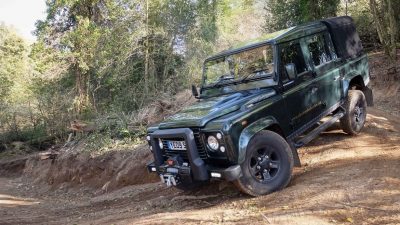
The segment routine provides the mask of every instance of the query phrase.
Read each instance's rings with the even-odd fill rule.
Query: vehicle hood
[[[164,129],[184,127],[203,127],[210,121],[217,118],[241,109],[245,105],[251,104],[258,100],[266,99],[276,94],[275,90],[271,89],[264,90],[243,92],[237,93],[205,99],[203,99],[190,106],[185,108],[176,114],[168,118],[159,124],[159,129]]]

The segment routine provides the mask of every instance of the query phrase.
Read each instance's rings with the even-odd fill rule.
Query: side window
[[[298,41],[294,41],[292,42],[286,43],[281,45],[280,48],[280,71],[282,78],[281,78],[283,82],[285,82],[289,80],[287,73],[286,75],[285,65],[290,63],[294,64],[298,75],[299,74],[300,74],[306,71],[307,71],[307,66],[305,62],[301,47],[299,42]]]
[[[333,43],[331,37],[329,33],[325,33],[325,39],[330,53],[332,60],[336,59],[338,58],[336,52],[335,47],[334,49]]]
[[[332,58],[329,47],[328,47],[327,43],[323,34],[316,34],[307,39],[307,45],[310,52],[310,55],[313,62],[315,66],[318,66],[322,64],[326,63],[332,60]]]

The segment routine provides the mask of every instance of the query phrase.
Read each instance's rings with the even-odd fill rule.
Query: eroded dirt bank
[[[41,184],[46,184],[51,190],[64,189],[85,189],[98,190],[96,194],[107,192],[130,185],[149,183],[158,181],[158,178],[154,175],[147,174],[146,163],[151,160],[151,153],[146,145],[140,145],[133,150],[117,151],[113,151],[100,156],[95,156],[87,152],[80,152],[81,147],[79,144],[72,148],[63,148],[44,152],[46,153],[53,152],[57,155],[44,156],[49,159],[43,159],[42,153],[35,154],[9,161],[4,162],[0,162],[0,175],[8,177],[22,176],[30,181],[29,182],[36,185]]]
[[[196,224],[213,224],[217,223],[232,224],[386,224],[400,224],[400,118],[370,107],[368,121],[362,134],[352,138],[344,134],[337,127],[333,127],[300,151],[303,167],[296,169],[292,181],[286,189],[267,196],[250,198],[241,194],[228,183],[214,183],[206,188],[190,192],[181,192],[174,189],[169,189],[158,183],[150,183],[154,179],[133,165],[145,163],[143,159],[147,157],[145,151],[134,154],[109,156],[103,160],[113,160],[121,164],[104,163],[107,167],[98,169],[98,176],[85,177],[85,171],[97,171],[97,163],[89,161],[85,170],[77,172],[77,164],[70,165],[71,171],[63,175],[65,179],[49,181],[49,177],[58,177],[58,166],[41,165],[43,173],[48,175],[39,179],[38,170],[33,168],[35,160],[26,162],[23,176],[0,177],[0,224],[171,224],[175,223]],[[116,171],[121,172],[122,178],[128,174],[141,174],[134,179],[140,180],[137,184],[120,188],[115,176],[111,177]],[[75,178],[67,174],[81,174]],[[128,179],[126,185],[136,182]],[[104,179],[111,182],[105,187]]]

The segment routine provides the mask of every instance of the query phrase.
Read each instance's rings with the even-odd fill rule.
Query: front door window
[[[285,65],[291,63],[295,64],[296,71],[299,76],[308,70],[307,67],[306,62],[304,59],[304,55],[303,55],[300,43],[297,41],[291,41],[293,42],[286,43],[282,45],[281,44],[280,50],[281,48],[280,57],[280,69],[281,79],[283,83],[287,83],[290,79],[287,74],[285,69]]]

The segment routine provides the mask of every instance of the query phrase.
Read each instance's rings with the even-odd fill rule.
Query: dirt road
[[[286,189],[267,196],[251,198],[241,194],[228,183],[215,183],[204,189],[185,193],[172,189],[168,189],[158,183],[152,183],[127,187],[105,194],[100,195],[93,190],[85,189],[73,190],[60,188],[56,190],[50,190],[44,185],[31,186],[27,177],[0,177],[0,224],[177,224],[339,224],[400,224],[400,119],[373,108],[369,112],[368,121],[361,135],[352,138],[344,134],[337,126],[324,133],[306,147],[299,149],[303,167],[296,169],[291,182]]]

